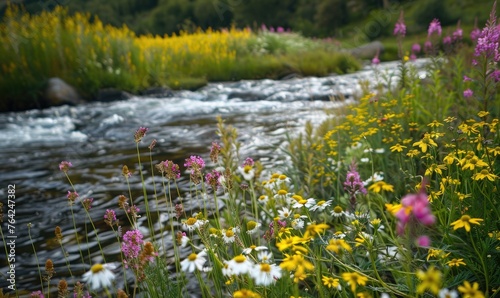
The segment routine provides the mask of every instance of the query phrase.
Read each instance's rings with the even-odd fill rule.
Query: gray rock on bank
[[[76,105],[82,103],[82,100],[74,88],[63,80],[57,77],[49,78],[44,94],[44,98],[48,106],[56,106],[66,104],[72,105]]]
[[[384,51],[384,47],[382,43],[379,41],[374,41],[367,44],[349,50],[349,53],[356,57],[360,59],[372,59],[375,55],[379,54],[379,55]]]

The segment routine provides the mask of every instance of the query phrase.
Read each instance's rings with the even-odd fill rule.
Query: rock
[[[133,95],[127,92],[113,88],[108,88],[104,89],[100,89],[98,93],[95,100],[98,101],[105,102],[109,102],[129,99],[133,97]]]
[[[74,105],[82,103],[82,101],[80,97],[74,88],[63,80],[57,77],[49,78],[44,94],[44,98],[48,106],[54,106],[67,104]]]
[[[257,101],[265,99],[267,97],[266,95],[253,92],[249,91],[250,92],[241,92],[235,91],[228,94],[228,99],[232,99],[237,98],[242,100],[243,101]]]
[[[174,92],[171,89],[163,87],[152,87],[150,88],[149,88],[140,92],[140,94],[148,97],[159,98],[172,97],[174,96]]]
[[[354,56],[361,59],[372,59],[378,52],[379,56],[384,50],[384,45],[379,41],[374,41],[369,43],[353,49],[349,50],[350,53]]]

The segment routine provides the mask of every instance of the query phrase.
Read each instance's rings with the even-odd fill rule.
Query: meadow
[[[133,175],[141,176],[144,202],[138,207],[126,183],[122,194],[115,198],[116,208],[107,210],[102,216],[120,245],[119,267],[109,262],[90,264],[90,252],[81,249],[79,259],[90,268],[83,276],[67,276],[79,282],[70,285],[65,279],[53,281],[53,260],[39,260],[40,291],[31,293],[31,297],[48,297],[57,293],[58,297],[133,297],[139,292],[148,297],[180,297],[188,295],[185,285],[194,280],[198,281],[198,294],[204,297],[500,297],[500,236],[499,175],[500,137],[499,130],[500,100],[497,94],[500,72],[498,68],[500,38],[494,4],[489,20],[483,20],[484,28],[469,32],[474,43],[471,48],[463,44],[462,39],[466,33],[458,27],[451,40],[443,40],[442,29],[437,18],[429,25],[426,46],[403,48],[406,30],[403,16],[395,23],[394,36],[399,46],[400,59],[398,80],[392,84],[384,71],[377,72],[375,89],[369,87],[371,82],[361,82],[366,88],[358,102],[333,111],[330,118],[317,127],[309,124],[300,136],[287,138],[289,145],[284,152],[291,160],[286,171],[277,173],[265,168],[250,156],[240,156],[237,130],[218,118],[217,137],[204,156],[186,156],[184,164],[179,165],[169,160],[154,162],[150,157],[155,148],[154,135],[148,134],[148,128],[140,127],[130,139],[137,152],[137,172],[132,173],[126,165],[121,169],[125,182]],[[72,161],[61,161],[59,168],[68,180],[68,205],[81,204],[88,213],[93,212],[91,199],[81,200],[71,180]],[[165,207],[169,222],[158,235],[149,219],[146,226],[138,227],[137,217],[155,217],[161,211],[150,208],[152,201]],[[424,76],[410,65],[411,54],[422,52],[430,59]],[[85,239],[54,227],[54,235],[64,252],[63,238]],[[183,174],[190,177],[190,191],[181,194],[175,183]],[[169,238],[174,244],[171,259],[166,257],[160,235]],[[186,213],[182,205],[195,202],[201,206],[196,213]],[[168,41],[148,39],[147,48],[162,47]],[[134,282],[122,286],[114,282],[120,277],[132,276]],[[235,31],[234,36],[250,39],[247,31]],[[147,181],[154,181],[154,193],[148,193]],[[379,59],[373,59],[375,69]]]
[[[2,77],[0,84],[0,111],[16,110],[43,107],[43,91],[49,78],[59,77],[74,87],[85,100],[93,100],[100,89],[111,88],[137,93],[152,87],[167,87],[173,89],[196,89],[211,81],[230,81],[244,79],[280,78],[292,74],[323,76],[332,73],[346,73],[360,68],[360,63],[349,54],[340,52],[338,47],[328,43],[307,39],[295,33],[262,31],[252,33],[250,29],[196,30],[169,36],[137,35],[125,26],[119,28],[103,24],[97,17],[81,13],[70,15],[66,9],[58,6],[54,11],[31,15],[18,6],[9,6],[0,25],[0,70]]]

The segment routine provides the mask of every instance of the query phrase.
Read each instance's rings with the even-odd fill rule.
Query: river
[[[212,83],[197,91],[177,91],[167,98],[137,97],[124,101],[55,107],[49,109],[0,114],[0,154],[2,161],[0,172],[1,189],[0,195],[4,204],[4,222],[1,228],[5,236],[15,236],[15,259],[15,276],[17,289],[32,291],[41,289],[37,263],[37,258],[43,274],[45,261],[49,258],[53,260],[56,273],[53,279],[54,289],[60,278],[68,278],[69,274],[61,249],[54,236],[54,228],[60,225],[64,236],[63,242],[74,276],[79,277],[89,266],[81,264],[75,239],[71,210],[67,203],[66,193],[72,188],[58,166],[62,160],[72,161],[73,167],[68,172],[81,198],[90,197],[95,199],[90,214],[97,227],[106,257],[113,258],[119,251],[115,236],[103,222],[105,209],[117,209],[117,196],[127,193],[127,187],[122,174],[122,166],[126,165],[133,170],[138,169],[134,133],[140,127],[148,127],[149,131],[139,147],[146,157],[149,153],[147,147],[153,138],[158,140],[153,152],[153,161],[173,160],[183,168],[183,160],[191,155],[200,155],[207,159],[211,143],[218,140],[216,133],[216,116],[221,116],[224,121],[238,129],[242,158],[251,157],[276,170],[283,170],[287,161],[284,154],[280,154],[279,148],[286,145],[285,134],[295,135],[303,130],[306,120],[318,124],[327,117],[331,117],[327,111],[353,101],[361,93],[360,81],[367,81],[372,87],[376,77],[383,73],[390,77],[397,72],[396,62],[377,65],[377,74],[371,65],[353,74],[323,77],[294,78],[286,80],[267,80]],[[4,253],[0,253],[0,286],[7,293],[8,265]],[[86,212],[76,203],[74,211],[77,224],[86,221]],[[7,185],[15,185],[15,207],[7,204]],[[7,209],[15,210],[15,222],[9,235]],[[97,258],[100,254],[95,239],[91,236],[88,247]],[[142,188],[137,178],[131,178],[133,192]],[[136,204],[144,210],[140,196]],[[79,233],[84,233],[80,224],[77,228]],[[425,62],[419,60],[417,66]],[[187,182],[181,178],[180,184]],[[31,227],[28,234],[28,223]]]

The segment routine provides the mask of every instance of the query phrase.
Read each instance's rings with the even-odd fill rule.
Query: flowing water
[[[24,112],[0,114],[0,154],[3,163],[0,168],[1,196],[4,206],[4,221],[2,225],[4,236],[16,236],[5,240],[15,240],[15,276],[17,289],[30,291],[41,290],[38,263],[43,275],[45,262],[49,257],[55,264],[54,288],[61,277],[72,282],[61,247],[55,239],[54,228],[60,226],[64,234],[63,242],[73,274],[77,280],[90,267],[81,262],[73,224],[73,211],[78,235],[89,234],[89,242],[81,247],[85,252],[90,251],[96,262],[101,255],[92,227],[86,232],[82,223],[90,221],[79,203],[70,208],[66,196],[71,187],[65,176],[57,167],[62,160],[71,161],[74,166],[68,173],[81,198],[95,198],[90,214],[95,224],[106,259],[116,261],[120,249],[114,233],[102,222],[105,209],[117,210],[118,195],[128,195],[127,184],[122,175],[122,166],[126,165],[136,173],[138,168],[134,132],[141,126],[149,128],[148,134],[140,144],[141,154],[146,158],[149,154],[148,145],[154,137],[158,142],[152,153],[153,164],[166,160],[173,160],[183,168],[184,159],[192,155],[200,155],[207,159],[212,141],[217,141],[216,128],[216,115],[237,128],[242,143],[241,156],[261,160],[265,167],[283,168],[288,160],[276,149],[285,145],[286,133],[294,135],[303,130],[306,120],[318,124],[329,115],[325,111],[352,101],[361,92],[360,81],[367,81],[373,84],[377,75],[370,66],[357,73],[319,78],[298,78],[277,81],[271,80],[245,81],[229,83],[214,83],[194,92],[180,91],[167,98],[137,97],[129,100],[106,103],[91,103],[74,107],[65,106]],[[7,291],[9,269],[2,244],[0,256],[0,287]],[[143,212],[144,206],[140,180],[136,174],[130,179],[133,196]],[[398,71],[395,62],[378,65],[379,76],[383,72],[389,77]],[[15,206],[7,207],[7,185],[15,185]],[[8,227],[7,209],[15,209],[15,223]],[[187,185],[185,172],[179,182],[181,189]],[[143,160],[144,171],[149,171],[149,158]],[[148,191],[152,191],[152,181],[148,179]],[[161,217],[156,221],[165,222],[168,217]],[[141,227],[148,226],[141,217]],[[119,216],[122,222],[127,219]]]

